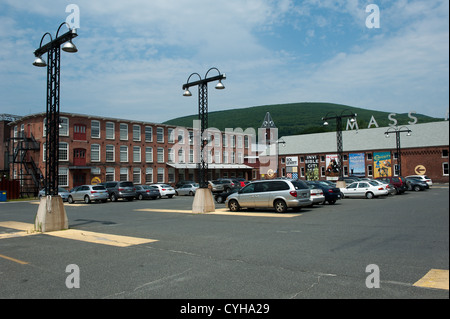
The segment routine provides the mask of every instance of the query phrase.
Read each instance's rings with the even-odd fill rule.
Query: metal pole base
[[[41,198],[37,214],[35,220],[35,232],[47,232],[63,230],[68,229],[68,220],[62,198],[56,195],[56,196],[49,195]]]
[[[211,190],[207,188],[198,188],[196,191],[192,207],[192,212],[200,214],[203,213],[215,212],[215,206],[214,201]]]

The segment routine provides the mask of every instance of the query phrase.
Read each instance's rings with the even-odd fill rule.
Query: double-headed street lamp
[[[208,186],[207,177],[208,179],[208,165],[206,160],[207,156],[204,152],[205,147],[207,143],[203,140],[203,136],[204,132],[208,127],[208,89],[207,85],[209,82],[218,81],[217,85],[214,87],[220,91],[226,87],[222,84],[222,80],[226,79],[225,74],[221,74],[217,68],[214,67],[209,69],[205,75],[204,79],[197,73],[192,73],[188,78],[187,82],[181,87],[184,91],[183,96],[189,97],[193,94],[189,91],[189,87],[198,86],[198,97],[199,119],[201,123],[201,132],[200,130],[201,144],[200,161],[198,165],[199,183],[200,188],[207,188]],[[220,74],[213,77],[207,78],[208,74],[211,70],[215,70]],[[192,76],[197,75],[199,78],[199,80],[194,82],[189,82]]]
[[[46,129],[45,160],[46,164],[45,197],[40,203],[37,215],[35,219],[35,230],[45,232],[66,229],[68,228],[68,221],[61,197],[58,194],[59,135],[60,121],[60,61],[61,49],[66,52],[73,53],[78,51],[72,40],[77,34],[75,29],[70,29],[70,26],[64,21],[57,30],[55,40],[48,32],[43,35],[40,42],[40,47],[34,53],[36,58],[32,65],[39,67],[43,67],[47,66],[47,94],[45,131]],[[59,36],[59,31],[63,25],[67,25],[69,31],[64,34]],[[43,45],[43,41],[47,34],[50,38],[50,42]],[[41,57],[47,52],[47,64]]]
[[[390,137],[389,133],[395,133],[396,137],[396,148],[397,154],[398,172],[398,176],[402,176],[401,154],[401,141],[400,134],[403,133],[407,133],[407,136],[411,136],[412,131],[408,128],[405,126],[399,128],[397,127],[392,127],[390,128],[384,133],[386,138]]]
[[[56,33],[56,37],[54,40],[49,32],[45,33],[41,39],[40,46],[34,53],[36,58],[32,65],[39,67],[43,67],[47,66],[47,95],[46,118],[46,172],[45,195],[58,195],[58,168],[59,146],[59,132],[60,120],[59,116],[60,108],[60,65],[61,45],[64,52],[74,53],[78,51],[76,47],[71,40],[77,36],[76,30],[71,28],[65,21],[59,27]],[[58,36],[60,30],[63,25],[69,26],[69,31],[62,35]],[[47,34],[50,38],[50,42],[44,45],[41,44]],[[41,57],[47,52],[47,64]]]
[[[348,110],[343,110],[339,116],[334,112],[328,112],[325,117],[322,118],[323,123],[324,127],[329,125],[328,120],[336,120],[336,130],[337,142],[337,146],[339,173],[339,181],[343,181],[342,159],[343,149],[342,126],[342,119],[349,118],[352,123],[356,122],[357,114],[352,112]],[[349,114],[343,114],[347,112]]]

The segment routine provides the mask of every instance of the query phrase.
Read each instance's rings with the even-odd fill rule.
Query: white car
[[[393,185],[385,183],[379,180],[369,180],[367,182],[374,186],[376,186],[378,185],[385,188],[388,192],[388,194],[395,194],[396,192],[395,187],[393,187]]]
[[[388,195],[388,190],[381,185],[377,185],[376,183],[372,183],[368,181],[358,181],[360,182],[355,182],[344,188],[340,188],[343,197],[364,197],[369,199],[374,198],[380,196]]]
[[[171,186],[167,184],[154,184],[150,185],[153,187],[157,187],[160,193],[160,196],[167,196],[168,198],[172,198],[176,193],[175,189]]]
[[[406,176],[406,178],[413,178],[418,179],[422,181],[427,183],[429,187],[431,187],[433,183],[432,184],[432,180],[427,176],[425,175],[409,175],[411,176]]]
[[[310,189],[310,198],[312,201],[313,202],[312,205],[317,204],[323,204],[325,201],[325,197],[323,193],[323,190],[315,187],[311,185],[308,185]]]

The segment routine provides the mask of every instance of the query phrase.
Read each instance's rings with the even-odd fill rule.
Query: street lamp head
[[[326,126],[328,126],[330,124],[326,121],[324,121],[323,125]]]
[[[66,52],[72,53],[76,53],[78,51],[77,47],[73,44],[72,40],[69,40],[69,42],[67,42],[63,45],[62,50]]]
[[[385,133],[385,137],[387,138],[391,137],[389,135],[389,133]]]
[[[221,90],[226,88],[225,87],[222,83],[220,79],[219,82],[215,87],[215,89]]]
[[[407,136],[411,136],[411,131],[408,131]]]
[[[46,62],[40,57],[42,56],[38,56],[33,63],[33,65],[39,67],[43,67],[47,66]]]
[[[192,94],[189,90],[190,89],[186,89],[183,94],[183,96],[189,97],[193,95]]]

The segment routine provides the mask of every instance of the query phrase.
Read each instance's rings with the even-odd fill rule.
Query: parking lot
[[[449,224],[449,186],[438,186],[422,192],[413,192],[374,199],[343,199],[332,205],[321,205],[277,215],[273,210],[259,210],[231,212],[222,204],[216,204],[216,212],[205,214],[191,214],[193,196],[177,196],[171,199],[65,204],[70,230],[43,234],[30,232],[38,206],[38,201],[5,203],[0,204],[0,298],[130,298],[235,299],[374,298],[448,298]]]

